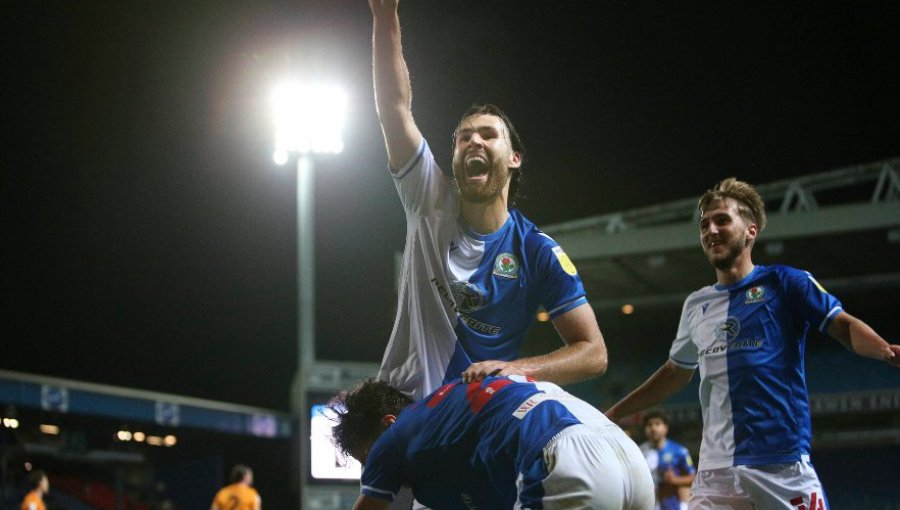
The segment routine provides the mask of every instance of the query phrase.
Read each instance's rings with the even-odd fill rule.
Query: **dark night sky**
[[[373,104],[370,69],[371,18],[365,0],[140,2],[128,1],[3,1],[2,32],[2,290],[0,368],[284,409],[295,364],[295,185],[293,168],[274,165],[267,97],[279,77],[307,72],[343,83],[351,100],[344,153],[319,161],[316,180],[317,332],[321,358],[378,361],[390,332],[394,310],[393,253],[402,249],[404,220],[390,177]],[[401,10],[407,59],[413,77],[415,118],[443,162],[449,161],[448,137],[460,113],[472,102],[493,101],[509,112],[529,150],[522,210],[540,225],[694,196],[728,174],[761,183],[900,155],[900,4],[893,2],[705,2],[403,0]]]

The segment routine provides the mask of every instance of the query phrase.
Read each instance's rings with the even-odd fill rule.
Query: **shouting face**
[[[478,114],[466,118],[461,122],[456,134],[453,159],[453,170],[463,201],[478,203],[488,202],[501,197],[505,199],[512,170],[521,166],[521,155],[512,149],[507,127],[498,116],[486,114]]]

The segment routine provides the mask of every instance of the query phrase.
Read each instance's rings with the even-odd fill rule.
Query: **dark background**
[[[389,175],[373,102],[370,61],[371,18],[364,0],[232,1],[3,1],[2,5],[2,114],[0,203],[1,269],[0,368],[288,410],[289,385],[296,365],[296,197],[294,168],[272,163],[272,132],[268,104],[270,90],[283,76],[310,75],[342,83],[350,99],[343,154],[319,158],[315,185],[318,354],[326,359],[378,362],[391,330],[395,304],[393,257],[403,246],[405,220]],[[441,162],[449,164],[449,136],[461,112],[473,102],[493,101],[509,112],[528,148],[522,211],[540,225],[695,196],[728,174],[762,183],[900,155],[900,4],[889,2],[696,2],[404,0],[401,5],[405,49],[414,87],[414,115]],[[661,338],[674,334],[675,320]]]

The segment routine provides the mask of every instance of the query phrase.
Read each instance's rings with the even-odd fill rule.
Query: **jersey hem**
[[[585,296],[581,296],[572,301],[564,304],[548,312],[551,318],[555,318],[560,315],[569,311],[583,304],[587,303],[587,300]]]

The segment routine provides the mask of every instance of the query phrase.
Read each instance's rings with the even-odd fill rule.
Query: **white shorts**
[[[821,482],[811,464],[804,460],[795,463],[758,466],[740,466],[698,471],[693,484],[689,510],[829,510],[830,506],[827,502]]]
[[[655,492],[649,468],[638,446],[615,425],[595,426],[580,424],[567,427],[548,442],[543,451],[543,460],[547,475],[540,481],[543,489],[542,508],[549,510],[654,510]],[[524,510],[531,508],[530,504],[522,504],[521,497],[514,508]],[[519,476],[518,487],[521,496],[523,486],[523,477]]]

